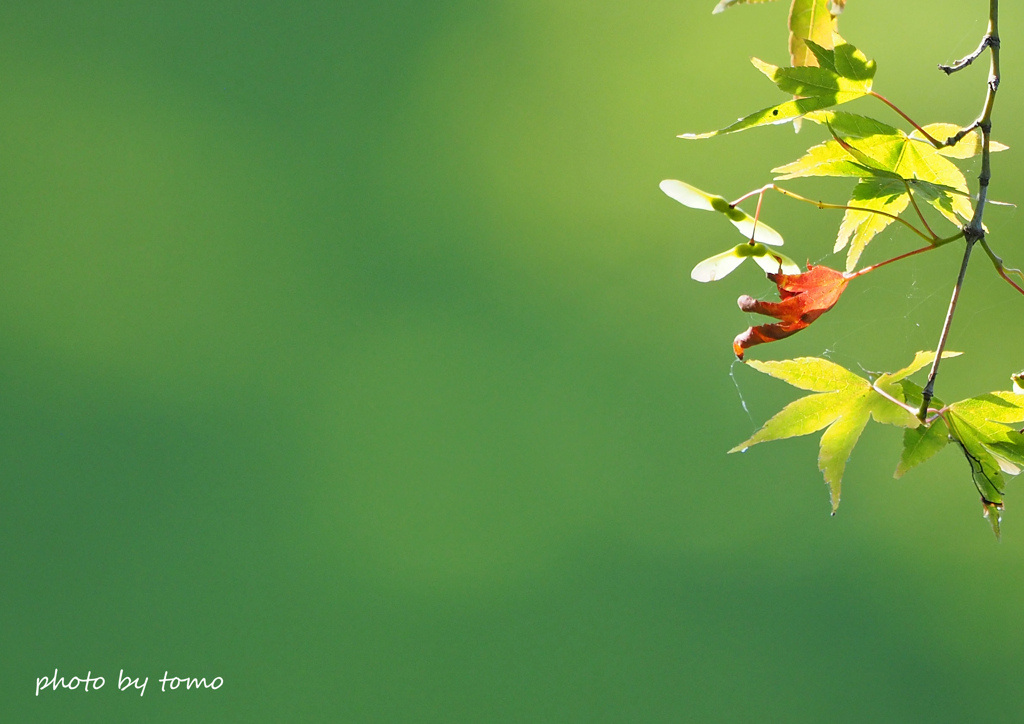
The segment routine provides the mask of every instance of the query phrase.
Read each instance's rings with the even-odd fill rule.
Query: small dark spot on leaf
[[[774,109],[772,112],[773,116],[777,116],[779,112],[778,109]]]

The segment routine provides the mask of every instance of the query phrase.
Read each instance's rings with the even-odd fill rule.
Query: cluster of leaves
[[[877,267],[965,238],[973,226],[982,229],[965,176],[954,162],[1006,149],[971,128],[943,122],[920,126],[874,89],[877,64],[838,34],[837,20],[846,0],[792,0],[789,18],[790,66],[780,67],[753,57],[752,64],[790,98],[714,131],[679,136],[686,139],[705,139],[761,127],[808,121],[826,135],[797,160],[773,169],[776,181],[732,201],[676,179],[661,182],[662,191],[689,208],[720,213],[737,228],[746,241],[697,263],[690,276],[700,282],[718,281],[751,257],[778,289],[779,302],[763,301],[744,295],[737,302],[742,311],[772,316],[777,322],[752,326],[735,338],[732,349],[740,360],[749,347],[784,339],[809,326],[835,305],[851,281]],[[934,362],[931,382],[938,363],[935,352],[918,352],[913,362],[899,372],[863,377],[822,358],[804,358],[772,362],[747,361],[751,367],[813,393],[787,406],[731,453],[764,442],[822,431],[818,466],[830,488],[833,513],[838,505],[845,464],[869,419],[904,428],[904,446],[895,477],[931,458],[951,441],[964,453],[987,516],[998,536],[1006,475],[1018,475],[1024,467],[1024,432],[1009,426],[1024,421],[1024,391],[1015,377],[1013,392],[995,392],[946,405],[907,378]],[[777,250],[784,242],[781,234],[761,220],[762,199],[767,191],[844,212],[833,247],[834,254],[846,250],[845,271],[809,265],[805,271]],[[926,247],[860,270],[856,268],[868,243],[893,222],[900,222],[926,241]],[[857,181],[847,204],[814,202],[780,186],[777,182],[812,177],[843,177]],[[870,117],[833,108],[870,96],[896,111],[912,128],[907,131]],[[935,233],[921,210],[930,207],[956,229],[945,238]],[[771,0],[721,0],[714,10],[715,14],[736,5],[763,3]],[[985,246],[999,273],[1019,291],[1024,291],[1008,277],[1001,260]],[[758,206],[753,216],[739,208],[739,204],[756,196]]]
[[[895,474],[897,478],[934,456],[950,442],[956,443],[967,458],[985,513],[998,536],[1006,475],[1018,475],[1024,465],[1024,434],[1009,424],[1024,422],[1024,389],[1015,381],[1013,391],[995,392],[946,405],[940,403],[923,422],[915,413],[921,402],[922,388],[907,378],[933,362],[935,352],[918,352],[912,362],[900,371],[864,378],[826,359],[812,357],[770,362],[748,361],[752,368],[812,393],[787,405],[749,438],[728,452],[744,451],[759,443],[805,435],[825,430],[821,438],[818,465],[830,490],[833,514],[838,507],[845,465],[869,420],[904,428],[903,449]],[[955,357],[961,353],[944,352],[943,357]]]

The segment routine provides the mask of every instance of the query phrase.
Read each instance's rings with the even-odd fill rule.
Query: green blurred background
[[[782,97],[746,62],[749,54],[784,64],[786,2],[710,14],[714,1],[419,2],[37,1],[0,7],[0,597],[0,700],[10,722],[804,722],[1021,721],[1024,695],[1012,682],[1024,662],[1024,505],[1011,485],[1001,544],[992,539],[965,464],[953,450],[895,482],[899,433],[872,425],[849,463],[840,515],[830,519],[812,437],[724,455],[797,392],[732,361],[730,342],[750,321],[734,305],[739,294],[769,295],[771,285],[749,264],[715,286],[690,282],[689,268],[740,239],[721,219],[683,208],[657,191],[661,178],[679,178],[725,196],[739,196],[823,136],[818,128],[771,128],[696,144],[674,135],[712,129]],[[933,67],[970,52],[984,32],[985,0],[852,0],[841,30],[880,62],[876,87],[921,121],[970,122],[981,105],[986,64],[947,79]],[[854,368],[897,369],[935,341],[959,258],[948,248],[861,279],[822,322],[786,342],[750,351],[759,359],[822,354]],[[950,345],[970,353],[945,365],[938,392],[948,400],[1006,387],[1024,361],[1020,300],[977,258]],[[769,197],[763,217],[787,236],[790,256],[828,264],[839,215]],[[996,138],[1020,148],[1023,15],[1014,3],[1004,3],[1004,82],[995,117]],[[999,207],[988,218],[992,242],[1011,262],[1024,263],[1015,210]],[[1022,167],[1013,152],[995,157],[994,197],[1024,200]],[[104,674],[105,689],[34,693],[36,679],[57,669],[64,675]],[[225,678],[220,691],[159,693],[163,672]],[[914,238],[896,228],[868,248],[869,263],[915,247]],[[842,202],[851,183],[795,181],[792,189]],[[145,697],[115,691],[119,670],[151,678]],[[852,109],[896,121],[888,110],[865,99]]]

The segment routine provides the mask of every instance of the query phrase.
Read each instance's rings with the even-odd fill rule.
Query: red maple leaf
[[[813,266],[808,263],[808,272],[797,275],[767,273],[768,278],[777,285],[781,302],[763,302],[746,295],[738,299],[739,308],[745,312],[753,312],[780,319],[778,323],[767,324],[749,328],[735,338],[733,346],[736,356],[742,360],[745,349],[759,344],[771,342],[788,337],[805,328],[834,306],[845,289],[850,278],[841,272],[824,266]]]

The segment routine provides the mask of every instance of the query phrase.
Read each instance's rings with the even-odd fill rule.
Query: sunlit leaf
[[[982,150],[982,137],[980,131],[975,129],[963,137],[958,143],[953,146],[936,149],[937,153],[947,157],[959,159],[968,159],[980,154]],[[938,141],[943,142],[961,132],[961,127],[954,124],[942,123],[935,123],[923,126],[924,130]],[[995,141],[990,141],[990,152],[996,152],[1007,150],[1008,146]],[[928,142],[916,128],[908,135],[913,139]]]
[[[935,351],[918,351],[915,355],[914,360],[908,365],[897,372],[884,374],[879,377],[878,381],[880,384],[887,385],[901,381],[912,375],[927,366],[932,364],[935,358]],[[962,355],[962,352],[951,351],[947,350],[942,352],[941,359],[955,358]]]
[[[929,143],[914,139],[899,130],[876,121],[839,112],[826,113],[819,113],[809,116],[809,120],[827,123],[837,143],[851,155],[852,160],[871,169],[874,176],[891,174],[912,183],[933,184],[932,190],[941,189],[946,193],[931,194],[925,199],[958,227],[962,220],[969,220],[973,214],[968,186],[962,172]],[[873,126],[877,132],[865,133]]]
[[[827,68],[814,66],[781,68],[752,57],[751,63],[778,86],[779,90],[799,96],[826,96],[846,92],[867,94],[870,90],[871,86],[870,78],[862,79],[849,79]]]
[[[992,528],[994,535],[998,541],[1001,537],[1000,527],[1003,508],[1003,504],[992,503],[982,500],[983,511],[983,515],[989,522]]]
[[[766,361],[750,360],[745,364],[763,373],[784,381],[793,386],[813,392],[844,392],[854,389],[860,389],[866,381],[860,376],[829,360],[813,357],[805,357],[788,360],[776,361]]]
[[[879,163],[870,161],[865,165],[837,140],[833,138],[820,145],[810,148],[805,156],[792,163],[775,168],[773,172],[781,174],[776,180],[813,176],[831,176],[865,178],[882,176],[889,177],[895,175],[890,172],[879,173],[876,169]],[[808,120],[827,125],[835,135],[848,139],[862,139],[877,136],[888,136],[899,134],[898,129],[871,118],[839,111],[816,111],[805,116]]]
[[[825,176],[862,178],[875,175],[870,170],[859,164],[837,143],[832,140],[827,143],[811,147],[803,157],[791,163],[772,169],[773,173],[779,174],[774,180],[787,180],[802,177],[818,177]]]
[[[805,41],[810,40],[825,48],[832,47],[833,23],[828,0],[793,0],[789,18],[791,62],[793,66],[810,66],[817,65],[817,60]]]
[[[952,188],[961,193],[945,197],[952,205],[953,214],[944,204],[933,201],[930,203],[954,225],[959,227],[963,221],[969,221],[973,215],[973,207],[970,201],[970,192],[962,172],[950,161],[928,143],[919,141],[908,141],[905,152],[897,167],[893,170],[905,179],[914,179]]]
[[[866,85],[870,90],[870,82],[877,70],[876,63],[872,60],[867,59],[861,51],[851,44],[845,42],[834,46],[835,70],[841,77]]]
[[[775,362],[749,361],[748,366],[799,387],[816,393],[790,403],[747,440],[733,448],[730,452],[744,451],[759,443],[809,434],[825,429],[819,444],[819,467],[829,487],[833,513],[839,504],[843,476],[848,459],[869,420],[913,429],[919,425],[917,418],[901,405],[903,401],[898,386],[887,392],[891,399],[879,393],[868,380],[836,364],[822,358],[800,358]]]
[[[928,426],[922,425],[917,427],[904,430],[902,453],[894,477],[898,479],[911,469],[925,462],[944,448],[949,443],[949,433],[946,425],[942,418],[938,418]]]
[[[675,200],[690,208],[714,211],[722,214],[747,238],[763,244],[778,246],[784,243],[782,236],[768,225],[758,220],[756,224],[753,218],[739,208],[730,206],[729,202],[723,197],[711,194],[678,180],[669,179],[661,182],[659,186],[664,193]]]
[[[838,75],[838,71],[836,67],[834,49],[831,43],[828,47],[824,47],[811,40],[804,39],[805,46],[813,53],[818,66],[829,70]]]
[[[864,249],[872,238],[895,221],[892,217],[873,212],[881,211],[896,217],[907,208],[910,198],[902,181],[889,179],[862,179],[854,189],[852,197],[848,203],[851,208],[845,212],[834,247],[834,252],[839,252],[849,244],[846,267],[849,272],[855,267]]]
[[[998,457],[1009,462],[1018,467],[1017,472],[1010,473],[1014,475],[1019,474],[1020,467],[1024,467],[1024,434],[1014,430],[1002,434],[1001,439],[991,442],[988,446],[990,451]],[[1007,467],[1003,466],[1003,471],[1008,471]]]
[[[973,209],[966,180],[958,168],[929,144],[911,137],[895,128],[869,118],[839,111],[818,111],[807,116],[809,120],[827,125],[833,138],[818,146],[812,147],[803,158],[775,169],[779,179],[813,176],[834,176],[857,177],[861,179],[855,189],[839,231],[834,250],[838,252],[848,246],[847,271],[854,268],[867,244],[908,208],[913,193],[935,208],[952,223],[958,226],[972,217]]]
[[[701,139],[761,126],[778,124],[862,97],[870,91],[875,65],[853,46],[843,42],[836,51],[817,42],[813,46],[813,52],[804,44],[809,62],[795,63],[792,67],[781,68],[755,58],[752,63],[782,90],[801,97],[751,114],[720,130],[701,134],[681,134],[680,138]],[[821,66],[817,67],[820,56]]]
[[[950,436],[956,441],[970,466],[972,477],[981,496],[985,513],[998,536],[999,513],[1002,509],[1005,486],[1005,474],[1018,475],[1024,465],[1024,436],[1010,424],[1024,422],[1024,395],[1016,392],[994,392],[950,404],[943,416],[947,424]]]
[[[901,132],[896,127],[873,118],[844,111],[836,111],[825,110],[813,112],[807,115],[807,120],[823,125],[830,126],[835,133],[846,139],[854,139],[897,134]]]
[[[812,434],[832,424],[843,412],[842,399],[834,392],[824,392],[803,397],[787,405],[763,425],[751,438],[731,449],[730,453],[744,450],[759,443]]]
[[[989,424],[1004,424],[1024,422],[1024,395],[1013,392],[1006,392],[998,391],[950,404],[950,410],[979,428],[985,429],[990,433],[999,432],[999,428],[988,427]]]
[[[807,113],[854,100],[864,96],[859,92],[840,92],[834,95],[826,95],[795,99],[753,113],[720,130],[697,134],[681,134],[679,138],[690,139],[703,139],[741,131],[756,127],[786,123]]]
[[[950,434],[959,445],[970,467],[973,480],[984,502],[1002,505],[1002,495],[1005,489],[1005,480],[998,462],[984,445],[982,435],[972,426],[956,414],[949,414],[946,418]]]
[[[865,393],[861,396],[848,402],[836,422],[823,433],[820,443],[818,467],[830,489],[830,495],[833,514],[839,506],[842,480],[846,464],[869,419],[868,409],[865,398],[873,393]]]

